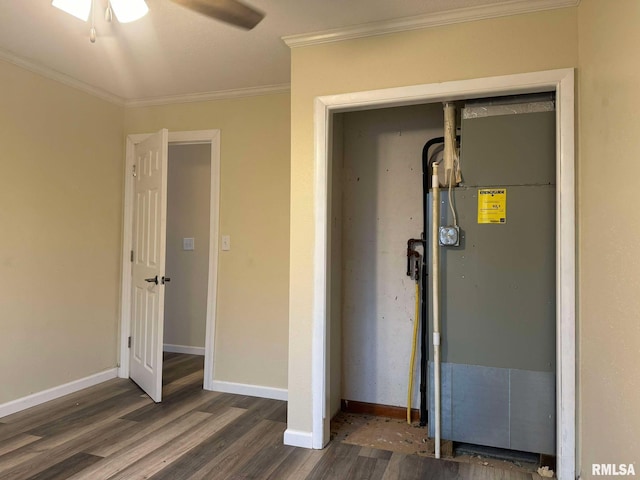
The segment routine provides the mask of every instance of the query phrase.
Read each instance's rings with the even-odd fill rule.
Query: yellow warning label
[[[502,224],[506,223],[506,189],[494,188],[478,189],[478,224]]]

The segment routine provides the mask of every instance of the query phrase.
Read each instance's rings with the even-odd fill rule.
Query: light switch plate
[[[228,235],[223,235],[222,238],[222,249],[223,251],[227,251],[231,250],[230,236]]]
[[[186,251],[190,251],[194,250],[194,238],[183,238],[183,250]]]

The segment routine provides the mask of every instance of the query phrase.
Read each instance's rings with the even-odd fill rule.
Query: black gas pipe
[[[444,144],[444,137],[435,137],[426,142],[423,148],[422,153],[423,195],[423,231],[422,235],[424,248],[422,275],[421,284],[421,325],[420,352],[421,356],[420,361],[420,426],[426,426],[428,421],[427,396],[426,398],[428,365],[428,305],[427,301],[428,295],[428,280],[427,282],[428,269],[426,263],[428,245],[427,241],[428,221],[428,214],[427,195],[429,191],[430,164],[429,159],[429,151],[433,145]],[[456,141],[460,143],[460,136],[456,136]]]

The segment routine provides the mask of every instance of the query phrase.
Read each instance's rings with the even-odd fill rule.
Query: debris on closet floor
[[[434,457],[434,440],[427,435],[427,427],[420,427],[417,422],[410,425],[404,420],[369,415],[340,412],[331,422],[331,440],[348,444],[411,455]],[[538,478],[536,471],[540,464],[499,459],[487,456],[466,453],[454,456],[452,441],[443,441],[441,448],[442,457],[447,460],[456,462],[482,465],[504,470],[530,473],[534,474],[534,478]]]

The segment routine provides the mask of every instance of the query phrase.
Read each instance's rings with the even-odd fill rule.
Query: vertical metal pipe
[[[432,300],[433,322],[434,369],[434,407],[435,411],[433,417],[435,424],[435,458],[440,458],[441,428],[441,407],[440,402],[441,398],[440,371],[440,310],[439,303],[440,277],[439,273],[440,261],[438,236],[440,213],[440,196],[438,172],[439,168],[438,164],[434,162],[433,167],[432,182],[432,218],[431,233],[432,261]]]

